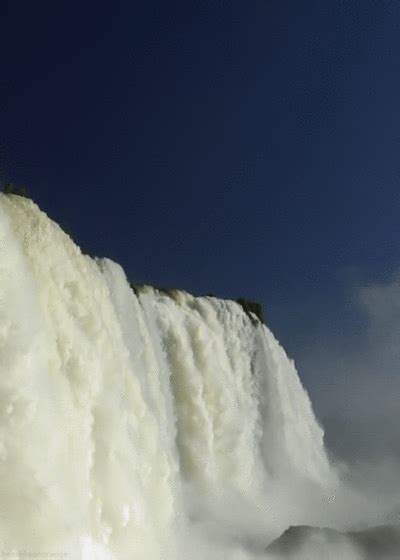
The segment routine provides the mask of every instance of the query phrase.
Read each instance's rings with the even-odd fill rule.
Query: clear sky
[[[314,353],[321,343],[348,351],[356,345],[365,323],[353,296],[362,285],[388,282],[399,266],[400,142],[400,3],[393,1],[188,1],[176,2],[1,2],[0,132],[0,174],[3,179],[26,185],[29,193],[50,216],[69,229],[76,241],[88,252],[121,262],[131,279],[157,285],[183,288],[198,294],[212,292],[221,297],[248,297],[264,304],[268,323],[298,363],[309,387],[317,386]]]

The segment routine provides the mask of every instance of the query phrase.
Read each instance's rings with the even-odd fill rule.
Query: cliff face
[[[321,488],[331,488],[334,481],[323,446],[322,435],[294,366],[266,326],[257,319],[255,306],[207,297],[196,298],[182,291],[169,294],[147,287],[133,291],[120,266],[106,259],[98,260],[85,256],[66,234],[28,199],[0,194],[0,395],[2,405],[0,427],[0,497],[8,515],[0,518],[0,546],[4,551],[65,552],[69,558],[161,559],[238,557],[251,558],[251,552],[243,553],[246,534],[274,532],[305,514],[296,488],[312,488],[315,497]]]

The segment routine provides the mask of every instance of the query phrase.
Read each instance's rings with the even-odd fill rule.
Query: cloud
[[[349,336],[347,329],[342,332],[338,329],[329,335],[329,327],[314,338],[313,343],[298,353],[303,355],[298,361],[300,373],[304,378],[312,398],[316,412],[325,427],[327,444],[336,455],[352,462],[394,458],[400,459],[400,271],[384,282],[355,286],[347,304],[352,307],[357,318],[354,335]]]

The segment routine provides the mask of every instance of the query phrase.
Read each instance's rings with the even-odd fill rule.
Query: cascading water
[[[85,256],[66,234],[30,201],[21,197],[0,195],[0,549],[17,558],[28,553],[73,559],[155,560],[257,558],[268,540],[291,523],[309,521],[303,498],[327,503],[336,483],[323,446],[323,436],[294,366],[266,326],[233,302],[175,292],[169,296],[147,286],[134,293],[120,266],[106,259],[98,261]]]

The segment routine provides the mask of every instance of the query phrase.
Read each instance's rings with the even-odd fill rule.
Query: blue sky
[[[344,356],[364,341],[368,323],[355,295],[365,285],[389,282],[399,264],[400,144],[400,4],[389,0],[357,2],[265,1],[243,2],[176,2],[53,3],[3,2],[1,7],[0,176],[27,186],[29,193],[48,214],[70,230],[76,240],[87,252],[119,261],[132,279],[158,285],[180,287],[198,294],[211,292],[223,297],[246,297],[263,303],[269,324],[297,363],[312,395],[318,397],[315,354],[341,347]]]

